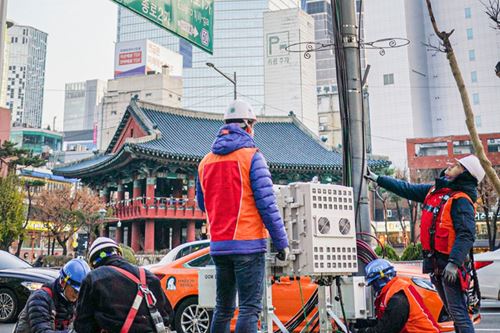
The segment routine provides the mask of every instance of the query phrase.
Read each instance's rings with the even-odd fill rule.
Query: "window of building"
[[[482,125],[481,120],[481,116],[475,116],[475,124],[477,127],[481,127]]]
[[[476,71],[472,71],[471,74],[471,81],[472,83],[476,83],[478,80],[477,73]]]
[[[469,59],[470,61],[474,61],[476,60],[475,51],[476,50],[469,50]]]
[[[479,105],[480,103],[479,93],[474,93],[472,94],[473,100],[473,104],[475,105]]]
[[[473,30],[472,28],[468,28],[466,31],[467,37],[468,40],[472,40],[473,38]]]
[[[465,8],[465,18],[467,19],[471,18],[471,8],[467,7],[469,8]]]
[[[385,85],[390,85],[394,84],[394,74],[392,73],[388,74],[384,74],[383,78],[384,84]]]

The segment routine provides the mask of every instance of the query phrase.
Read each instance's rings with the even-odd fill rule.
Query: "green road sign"
[[[213,28],[214,0],[111,0],[129,9],[159,26],[185,39],[194,45],[202,49],[211,54],[213,53]]]

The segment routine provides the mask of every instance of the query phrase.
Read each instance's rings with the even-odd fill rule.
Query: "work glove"
[[[458,275],[458,266],[455,264],[451,262],[449,262],[444,269],[443,273],[442,275],[444,280],[450,285],[455,283],[457,279]]]
[[[374,173],[367,167],[367,171],[365,175],[364,174],[364,178],[368,180],[376,183],[379,176]]]
[[[278,251],[277,255],[276,253],[276,258],[281,261],[286,261],[289,255],[290,251],[289,247],[285,247],[284,249]]]

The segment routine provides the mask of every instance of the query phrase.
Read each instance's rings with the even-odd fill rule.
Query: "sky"
[[[53,117],[56,116],[56,130],[62,130],[64,110],[64,93],[65,83],[76,82],[94,79],[100,79],[107,80],[113,78],[114,54],[114,47],[116,39],[117,5],[110,0],[8,0],[7,18],[21,25],[28,25],[48,33],[43,114],[43,128],[48,125],[52,127]]]

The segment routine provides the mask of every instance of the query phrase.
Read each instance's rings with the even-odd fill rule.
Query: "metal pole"
[[[237,85],[236,72],[235,71],[233,77],[234,77],[233,81],[234,87],[234,100],[238,99],[237,98]]]
[[[364,131],[362,100],[362,81],[360,67],[360,57],[358,35],[358,29],[356,21],[356,17],[355,4],[354,0],[337,0],[340,5],[340,31],[342,39],[342,47],[345,55],[347,104],[347,115],[349,122],[348,134],[351,142],[350,149],[350,163],[351,169],[344,171],[350,173],[355,203],[357,206],[357,214],[356,218],[358,231],[370,233],[370,220],[366,181],[362,178],[366,168],[366,157],[364,139],[363,135]]]

